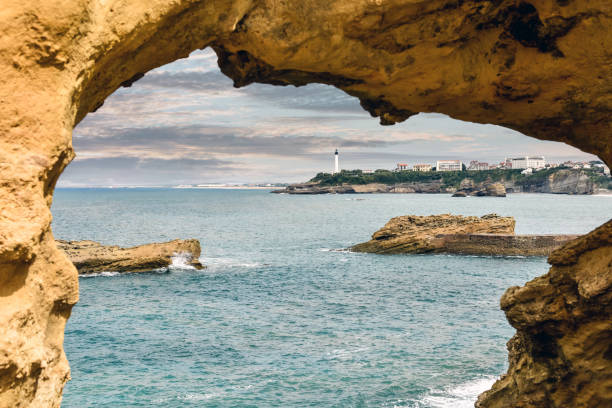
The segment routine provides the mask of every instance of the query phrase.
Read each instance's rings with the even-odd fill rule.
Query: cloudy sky
[[[232,87],[232,81],[219,72],[214,52],[209,49],[193,52],[191,56],[150,72],[131,87],[118,89],[97,112],[89,114],[74,130],[73,143],[77,156],[61,177],[59,186],[143,186],[213,183],[303,182],[318,172],[332,170],[334,149],[339,148],[341,168],[350,169],[394,168],[397,162],[416,163],[434,163],[436,159],[455,159],[500,162],[505,156],[524,155],[545,155],[549,161],[593,159],[594,157],[562,143],[537,141],[522,134],[502,127],[457,121],[440,114],[419,114],[400,124],[383,127],[359,106],[359,101],[330,86],[315,84],[297,88],[255,84],[238,89]]]

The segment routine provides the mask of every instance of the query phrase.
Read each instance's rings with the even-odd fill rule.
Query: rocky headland
[[[115,246],[106,246],[94,241],[70,241],[56,240],[57,246],[65,253],[75,266],[80,274],[88,274],[111,271],[116,272],[144,272],[167,267],[173,262],[173,258],[179,257],[186,266],[191,266],[197,269],[202,269],[203,267],[199,260],[201,249],[199,241],[195,239],[175,240],[169,242],[148,244],[126,248]]]
[[[450,193],[454,191],[453,189],[446,190],[442,188],[442,183],[438,181],[432,182],[410,183],[383,184],[385,183],[351,184],[346,183],[339,185],[324,185],[314,182],[298,183],[290,185],[283,189],[273,190],[272,193],[281,194],[307,195],[326,194],[361,194],[384,193],[423,193],[427,194]]]
[[[301,195],[324,194],[414,193],[437,194],[452,194],[456,197],[476,196],[505,197],[507,193],[593,194],[599,191],[609,191],[608,187],[612,185],[612,179],[596,172],[574,169],[555,168],[537,171],[532,174],[521,174],[521,170],[506,170],[502,169],[478,171],[442,172],[422,172],[406,171],[394,172],[380,169],[374,173],[363,173],[359,170],[345,171],[336,174],[320,173],[308,182],[292,184],[283,189],[273,190],[271,193]]]
[[[514,235],[515,221],[513,217],[502,217],[495,214],[489,214],[481,217],[444,214],[442,215],[420,216],[409,215],[392,218],[384,227],[374,233],[371,240],[351,247],[351,251],[385,254],[414,253],[447,253],[480,255],[531,256],[546,256],[567,242],[578,237],[578,235]]]

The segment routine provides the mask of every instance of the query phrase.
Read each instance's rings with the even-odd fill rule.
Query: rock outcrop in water
[[[511,217],[502,217],[495,214],[489,214],[481,217],[444,214],[442,215],[420,216],[413,215],[394,217],[382,228],[374,233],[370,241],[352,246],[351,250],[357,252],[366,252],[386,254],[407,253],[420,253],[433,252],[440,249],[439,244],[435,239],[438,235],[445,234],[513,234],[516,221]]]
[[[161,243],[154,243],[128,248],[123,248],[116,246],[106,246],[94,241],[68,241],[56,240],[58,248],[65,252],[80,274],[88,274],[108,271],[121,272],[140,272],[169,267],[174,258],[178,258],[187,266],[191,266],[201,270],[203,267],[199,260],[201,249],[199,241],[194,239],[178,240]]]
[[[471,179],[463,179],[460,185],[460,189],[456,191],[453,195],[453,197],[465,197],[469,195],[481,197],[483,196],[492,197],[506,197],[506,190],[503,184],[498,182],[494,183],[484,183],[478,187]]]
[[[315,82],[333,85],[360,99],[361,106],[386,125],[401,121],[418,112],[440,112],[462,120],[503,125],[541,139],[561,141],[596,155],[612,166],[612,98],[612,83],[609,79],[612,43],[612,14],[609,0],[495,0],[294,0],[282,1],[222,0],[200,1],[174,0],[72,0],[56,1],[5,0],[0,17],[0,179],[0,400],[4,407],[58,407],[70,371],[63,349],[64,326],[78,297],[78,271],[55,245],[51,230],[50,208],[55,182],[74,155],[71,142],[72,129],[87,113],[95,111],[120,86],[131,86],[147,72],[206,46],[214,46],[222,71],[240,87],[256,82],[278,85],[302,85]],[[584,340],[571,367],[576,376],[590,379],[576,388],[564,388],[568,401],[588,391],[590,406],[608,406],[610,364],[589,368],[589,357],[610,346],[610,336],[593,336],[589,321],[567,316],[567,325],[560,319],[557,328]],[[610,244],[594,238],[593,247],[579,257],[590,265],[591,281],[609,277]],[[611,312],[606,300],[611,291],[607,286],[601,294],[587,298],[589,306],[609,332]],[[537,355],[538,364],[548,365],[559,361],[555,355],[516,347],[515,359]],[[564,301],[556,283],[543,279],[540,289],[558,303]],[[540,375],[539,366],[526,366],[520,375],[511,369],[507,382]],[[584,274],[584,265],[573,263],[563,267],[568,276]],[[509,390],[517,401],[530,395],[526,387],[519,385]],[[523,344],[542,344],[536,333],[523,331]],[[544,382],[563,385],[553,368]],[[492,399],[482,399],[481,407],[493,406]]]
[[[410,253],[440,253],[471,254],[475,255],[546,256],[569,241],[575,239],[579,235],[514,235],[515,221],[513,217],[501,217],[495,214],[491,214],[480,217],[470,217],[445,214],[429,216],[402,216],[393,218],[382,228],[374,233],[370,241],[352,246],[351,251],[385,254]]]
[[[547,274],[528,282],[525,286],[509,288],[501,299],[501,305],[509,322],[518,331],[508,343],[509,357],[509,372],[495,383],[491,390],[481,395],[476,406],[480,408],[605,407],[612,406],[612,293],[612,219],[596,230],[569,243],[552,253],[548,260],[552,266]]]

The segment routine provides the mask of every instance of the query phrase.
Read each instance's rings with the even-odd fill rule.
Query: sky
[[[194,51],[190,56],[149,72],[129,88],[121,88],[109,97],[101,108],[90,114],[73,130],[73,145],[77,155],[60,178],[58,187],[113,186],[164,186],[186,184],[229,183],[277,183],[306,181],[319,172],[330,172],[333,168],[333,151],[339,148],[341,169],[393,169],[397,163],[434,163],[438,159],[478,160],[493,163],[502,161],[506,156],[544,155],[550,163],[571,160],[596,160],[592,156],[563,143],[540,141],[503,127],[459,121],[438,113],[421,113],[395,126],[383,126],[360,107],[358,100],[331,86],[314,84],[301,87],[254,84],[238,89],[219,70],[215,53],[210,49]]]

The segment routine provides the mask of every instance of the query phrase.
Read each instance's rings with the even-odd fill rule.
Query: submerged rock
[[[199,241],[195,239],[177,240],[161,243],[154,243],[128,248],[122,248],[118,246],[106,246],[94,241],[70,241],[56,240],[57,245],[71,260],[81,275],[106,271],[123,272],[141,272],[168,267],[172,262],[174,258],[178,258],[182,264],[200,269],[204,268],[198,260],[201,250]]]

